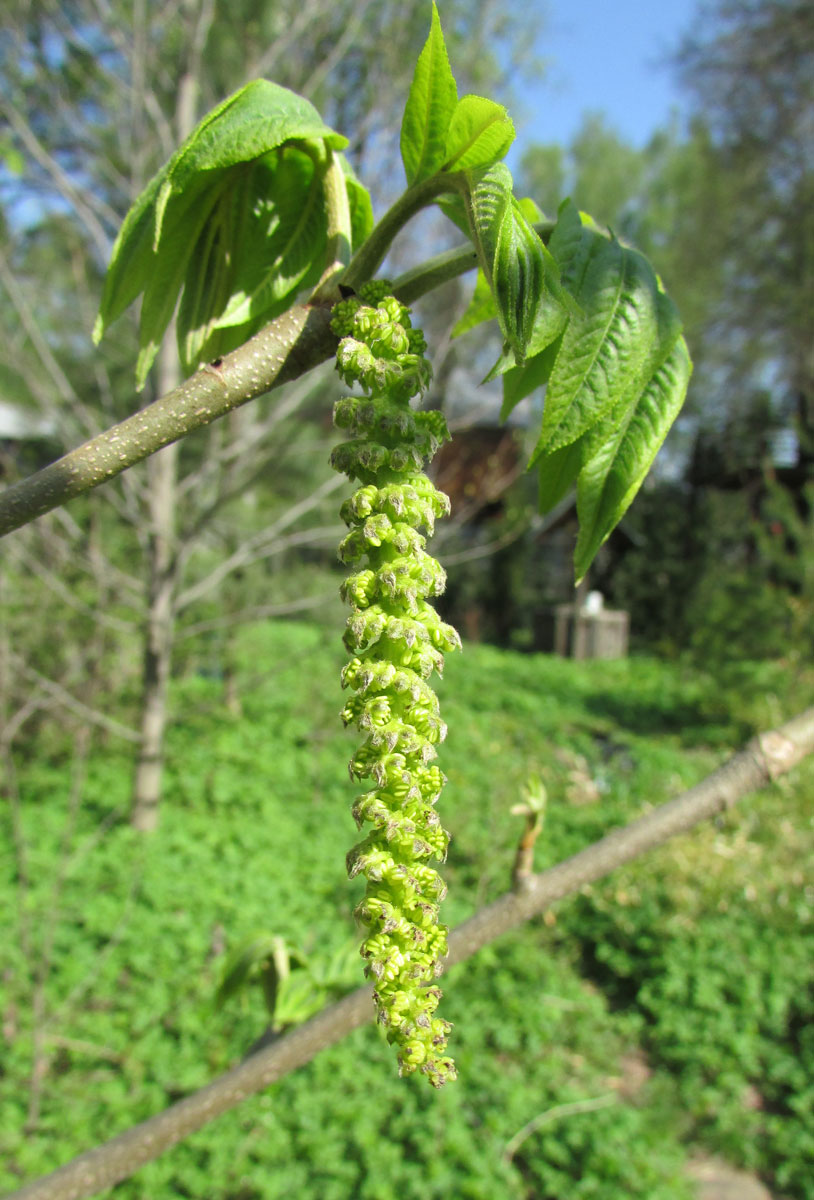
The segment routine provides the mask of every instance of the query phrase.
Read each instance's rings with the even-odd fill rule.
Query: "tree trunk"
[[[150,535],[148,554],[148,608],[146,621],[140,730],[142,738],[136,765],[132,798],[131,823],[138,830],[152,833],[158,826],[164,758],[168,685],[171,671],[177,582],[177,496],[178,444],[173,442],[148,460]],[[198,72],[201,65],[201,53],[212,16],[212,4],[202,5],[192,40],[189,67],[179,81],[175,117],[176,133],[182,143],[194,126],[199,87]],[[167,332],[158,357],[158,395],[165,395],[181,381],[173,320]]]
[[[149,494],[148,499],[151,528],[148,555],[148,606],[146,620],[140,729],[142,739],[137,759],[133,787],[131,820],[134,827],[145,832],[154,831],[158,826],[167,714],[167,693],[172,657],[177,576],[176,567],[176,512],[177,444],[171,444],[152,457],[147,464]],[[180,377],[174,340],[168,336],[159,355],[159,394],[176,385]]]

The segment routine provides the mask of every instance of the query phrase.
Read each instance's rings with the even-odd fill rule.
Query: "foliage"
[[[548,396],[532,462],[541,466],[540,507],[546,512],[576,482],[581,527],[575,562],[580,577],[630,503],[683,400],[691,367],[675,310],[647,259],[566,202],[548,222],[532,200],[519,200],[503,161],[514,131],[503,107],[479,95],[459,99],[436,9],[405,110],[401,142],[408,191],[374,227],[366,192],[337,154],[345,139],[328,128],[308,102],[274,85],[249,84],[206,119],[137,201],[116,248],[102,325],[144,290],[138,381],[145,377],[183,286],[178,326],[185,369],[235,345],[313,286],[312,304],[335,298],[339,284],[361,289],[410,215],[434,201],[470,237],[479,266],[475,301],[460,329],[495,319],[504,349],[491,374],[504,376],[505,412],[542,383]],[[646,1021],[652,1053],[680,1073],[679,1092],[703,1131],[738,1157],[743,1085],[768,1063],[764,1096],[796,1122],[762,1120],[752,1130],[756,1151],[741,1154],[802,1197],[807,1186],[801,1165],[810,1151],[812,1107],[805,1082],[809,1004],[793,993],[774,952],[781,944],[798,977],[805,969],[800,928],[811,916],[803,903],[789,929],[777,923],[769,946],[760,927],[720,922],[692,942],[684,919],[658,926],[672,957],[625,923],[618,894],[612,916],[630,939],[582,934],[585,963],[605,984],[636,981],[636,1009],[619,1023],[591,996],[588,1021],[555,1030],[558,1052],[545,1062],[537,1029],[526,1022],[542,981],[580,1004],[586,992],[566,960],[541,969],[537,953],[551,938],[543,928],[525,931],[508,951],[509,975],[489,955],[466,995],[474,1020],[462,1038],[464,1056],[493,1067],[487,1087],[470,1065],[471,1086],[450,1104],[444,1130],[417,1134],[413,1163],[393,1162],[392,1131],[379,1108],[343,1129],[345,1113],[322,1120],[323,1079],[347,1078],[346,1095],[364,1096],[376,1074],[375,1052],[360,1052],[361,1035],[279,1089],[292,1138],[314,1162],[334,1162],[330,1175],[305,1177],[283,1138],[280,1187],[323,1195],[366,1194],[392,1174],[391,1194],[526,1194],[679,1197],[678,1155],[635,1104],[609,1103],[597,1117],[538,1135],[509,1162],[496,1156],[529,1085],[545,1097],[551,1118],[608,1083],[603,1055]],[[73,794],[64,821],[54,820],[34,843],[31,812],[14,811],[22,939],[10,978],[35,1004],[12,1006],[12,1031],[28,1020],[39,1052],[50,1037],[57,1051],[35,1055],[30,1096],[38,1096],[43,1071],[58,1075],[72,1055],[89,1054],[118,1068],[92,1071],[92,1138],[103,1118],[136,1088],[145,1108],[186,1090],[236,1051],[237,1030],[213,1038],[208,1064],[189,1054],[207,1017],[191,1000],[202,977],[212,991],[222,936],[216,914],[233,906],[239,891],[199,884],[229,863],[239,871],[261,828],[277,861],[296,857],[298,878],[277,877],[245,907],[273,901],[292,927],[236,953],[220,992],[258,973],[278,1024],[281,981],[302,943],[309,960],[300,870],[315,867],[318,900],[336,900],[336,876],[320,874],[319,849],[331,827],[313,746],[319,705],[311,694],[301,712],[307,753],[295,754],[290,742],[269,758],[269,734],[248,726],[238,734],[241,783],[212,767],[213,745],[233,754],[223,714],[205,749],[189,736],[172,788],[190,804],[160,847],[170,855],[148,890],[143,882],[155,864],[115,822],[116,758],[93,755],[86,782],[92,810],[78,818]],[[666,724],[646,766],[658,780],[679,740],[697,742],[697,756],[671,768],[690,774],[710,752],[699,715],[712,711],[728,731],[735,723],[722,698],[673,680],[681,717],[671,710],[659,667],[638,678],[634,696],[624,686],[624,667],[612,668],[573,728],[549,722],[561,756],[546,760],[540,746],[544,667],[482,657],[478,681],[458,679],[473,743],[449,772],[471,782],[458,816],[458,848],[449,869],[483,898],[502,880],[514,839],[510,824],[470,804],[538,772],[557,787],[559,761],[575,761],[559,800],[610,791],[601,821],[593,811],[555,812],[545,854],[576,846],[624,813],[649,776],[635,760],[662,716]],[[177,1166],[155,1165],[143,1174],[149,1190],[211,1195],[219,1141],[202,1167],[195,1140],[178,1151]],[[269,1147],[253,1153],[254,1129],[230,1156],[222,1195],[264,1195]],[[129,895],[162,903],[150,928],[110,920],[123,896],[113,866],[130,860]],[[761,987],[743,997],[738,974],[711,966],[715,947],[728,937],[754,963]],[[27,765],[25,783],[36,797],[38,819],[50,810],[45,794],[65,767],[64,746],[53,746],[51,760]],[[78,869],[88,845],[69,858],[64,847],[77,822],[87,840],[105,845],[90,871],[93,901],[83,905]],[[252,817],[251,835],[225,842],[210,809],[224,800]],[[303,777],[314,783],[313,813],[282,821],[279,794],[301,802]],[[45,1133],[58,1122],[55,1094],[28,1105],[32,1128]],[[43,1148],[35,1139],[10,1145],[15,1170],[28,1170]],[[144,1057],[127,1054],[93,1039],[125,1028]],[[326,944],[336,927],[325,922],[314,935],[328,963],[343,949]],[[616,706],[641,726],[623,737],[613,726]],[[245,200],[255,224],[230,243]],[[430,1112],[410,1090],[398,1094],[406,1112]],[[285,709],[272,733],[292,735],[291,712]],[[485,680],[491,677],[498,715],[484,707]],[[337,976],[327,965],[310,972],[328,988]],[[125,997],[132,978],[146,983],[134,1006]],[[53,1032],[69,1013],[81,1036]],[[500,727],[513,756],[496,753],[493,738]],[[165,983],[185,972],[184,987],[170,999]],[[289,1014],[308,1011],[311,993],[291,1005]],[[480,984],[489,1020],[477,1026]],[[587,674],[575,687],[574,710],[587,691]],[[212,929],[208,950],[199,919],[206,912]],[[597,764],[620,759],[620,778]],[[164,1035],[184,1043],[174,1060]],[[38,908],[46,916],[40,931],[28,918]],[[286,699],[303,680],[299,660]],[[262,133],[258,143],[246,141],[246,124]],[[260,793],[263,785],[277,789],[274,805]],[[258,267],[265,256],[273,260],[273,277]],[[15,1035],[14,1071],[24,1061]],[[184,855],[194,873],[194,905]],[[128,951],[112,975],[117,949]],[[184,845],[197,826],[199,845]],[[93,1004],[79,1005],[93,986]]]
[[[448,974],[444,1000],[455,1030],[460,1080],[436,1097],[390,1075],[385,1041],[371,1026],[175,1149],[116,1189],[123,1196],[257,1197],[295,1190],[299,1196],[494,1195],[680,1200],[678,1140],[688,1126],[723,1153],[783,1179],[786,1193],[809,1200],[802,1172],[811,1124],[801,1086],[800,1110],[791,1114],[804,1019],[810,909],[805,872],[814,848],[805,779],[757,799],[720,828],[690,838],[558,910],[556,921],[536,922]],[[52,882],[59,867],[67,798],[62,754],[19,767],[30,878],[23,909],[42,936],[56,916],[54,951],[46,986],[48,1069],[40,1126],[23,1133],[31,1063],[33,965],[17,948],[16,870],[4,873],[0,903],[7,956],[5,1073],[0,1082],[0,1187],[43,1170],[192,1090],[243,1053],[268,1020],[260,988],[213,1009],[225,962],[256,930],[268,930],[306,954],[310,972],[321,976],[353,934],[348,915],[360,882],[347,883],[336,849],[352,834],[341,775],[353,741],[337,727],[339,649],[332,630],[281,622],[241,632],[236,651],[245,714],[238,722],[222,706],[219,681],[197,672],[176,684],[175,706],[187,715],[171,727],[165,822],[149,846],[125,824],[128,757],[101,743],[92,753],[61,901],[53,912]],[[447,823],[451,829],[448,918],[454,924],[508,886],[520,823],[510,812],[533,773],[544,778],[549,800],[536,866],[551,864],[641,811],[641,796],[657,800],[698,780],[768,712],[740,710],[744,688],[722,698],[716,681],[650,660],[581,664],[472,646],[450,660],[440,692],[452,731],[445,749]],[[510,1165],[501,1160],[508,1141],[544,1110],[612,1093],[618,1100],[600,1111],[560,1118],[523,1142]],[[642,1033],[654,1067],[664,1060],[677,1079],[678,1094],[660,1073],[643,1093],[629,1099],[625,1061]],[[742,1108],[751,1086],[766,1099],[763,1111]],[[744,954],[756,963],[755,984],[745,984]],[[752,676],[762,695],[781,680]],[[595,967],[599,944],[608,946],[602,974]],[[679,962],[689,968],[692,985],[680,984]],[[735,947],[722,963],[721,942]]]
[[[216,346],[207,340],[212,330],[244,321],[244,337],[263,319],[288,307],[317,268],[323,240],[330,248],[316,299],[332,280],[352,289],[371,279],[396,234],[416,211],[434,202],[472,239],[479,267],[475,304],[457,327],[461,333],[490,316],[498,322],[504,350],[492,373],[504,375],[504,416],[534,388],[548,384],[542,427],[530,464],[539,468],[541,509],[547,512],[576,480],[580,531],[574,563],[578,580],[633,499],[682,404],[692,368],[677,313],[646,258],[603,232],[565,201],[547,246],[528,220],[539,213],[532,200],[523,204],[514,196],[512,176],[502,162],[515,134],[504,108],[481,96],[458,96],[435,7],[430,34],[417,63],[402,122],[400,147],[408,184],[406,192],[370,231],[367,192],[335,165],[334,152],[344,144],[297,95],[252,83],[205,117],[167,166],[154,177],[130,210],[114,250],[96,332],[98,336],[143,290],[141,348],[136,380],[141,383],[170,320],[179,288],[195,299],[180,306],[178,336],[187,370]],[[257,248],[232,250],[233,231],[213,233],[220,219],[210,206],[222,188],[231,205],[236,169],[260,161],[271,149],[305,150],[316,137],[324,143],[325,197],[314,207],[314,228],[301,225],[301,213],[311,211],[317,166],[305,177],[277,178],[279,159],[251,185],[288,217],[278,232],[288,255],[291,235],[297,238],[296,271],[272,255],[272,283],[255,279]],[[268,217],[256,194],[248,218],[263,227]],[[363,221],[353,230],[348,204],[352,194]],[[161,244],[171,202],[176,206],[176,222]],[[200,237],[208,247],[205,271],[194,247]],[[194,354],[184,352],[195,327]]]
[[[814,1134],[813,1049],[810,1036],[814,1014],[814,985],[810,949],[814,909],[814,885],[806,849],[814,828],[804,800],[808,785],[804,777],[797,789],[781,788],[746,805],[742,815],[620,873],[613,883],[596,889],[565,914],[560,937],[579,939],[586,973],[597,981],[616,1009],[641,1014],[643,1044],[652,1062],[667,1069],[674,1082],[676,1100],[691,1118],[690,1132],[726,1158],[762,1174],[785,1194],[806,1198],[813,1196],[810,1163]]]
[[[345,949],[360,883],[347,883],[336,850],[351,834],[342,774],[353,740],[337,728],[338,672],[341,653],[332,631],[281,622],[241,633],[236,665],[246,685],[240,722],[222,707],[218,680],[196,673],[177,685],[176,707],[188,714],[171,728],[165,822],[150,846],[126,826],[127,756],[101,744],[92,755],[61,903],[47,992],[49,1068],[40,1127],[23,1134],[30,1055],[32,966],[15,946],[15,873],[4,875],[2,936],[10,951],[7,990],[14,1025],[1,1084],[3,1185],[13,1186],[15,1168],[31,1175],[197,1087],[243,1052],[267,1020],[260,990],[212,1011],[226,956],[259,928],[303,949],[315,971]],[[660,1116],[623,1099],[600,1114],[574,1116],[525,1141],[511,1167],[500,1161],[508,1140],[543,1109],[615,1091],[632,1030],[609,1016],[599,994],[583,986],[567,958],[552,954],[546,925],[539,923],[449,974],[445,989],[462,1075],[451,1103],[388,1076],[386,1044],[370,1027],[120,1186],[122,1195],[262,1195],[292,1188],[302,1195],[396,1194],[525,1195],[531,1186],[555,1196],[683,1197],[677,1143]],[[453,655],[441,690],[456,733],[448,740],[451,918],[455,923],[507,884],[519,825],[509,811],[533,771],[545,768],[550,795],[543,859],[588,843],[607,823],[635,812],[637,793],[662,794],[678,771],[689,784],[711,765],[701,685],[657,664],[570,664],[473,648],[458,662]],[[21,767],[24,831],[30,851],[26,910],[43,935],[47,928],[66,812],[64,757]],[[621,763],[602,811],[571,806],[564,799],[555,747],[602,758],[593,737],[617,737],[621,719],[634,728],[635,769]],[[270,665],[259,686],[247,687],[260,661]]]

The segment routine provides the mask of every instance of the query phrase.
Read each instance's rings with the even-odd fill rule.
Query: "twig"
[[[450,937],[449,964],[459,963],[504,933],[631,860],[735,804],[741,797],[785,773],[814,749],[814,706],[774,731],[760,735],[697,786],[550,869],[534,876],[522,894],[507,893],[455,929]],[[132,1175],[139,1168],[237,1104],[301,1066],[370,1019],[372,988],[362,987],[178,1103],[82,1155],[51,1174],[8,1195],[5,1200],[81,1200]]]
[[[0,537],[107,481],[166,446],[253,399],[303,375],[335,354],[336,338],[330,329],[330,310],[320,306],[297,305],[273,321],[241,347],[214,364],[207,364],[179,387],[38,472],[0,493]],[[395,280],[394,293],[408,304],[440,285],[478,266],[474,248],[467,246],[440,255]],[[551,223],[535,226],[544,238],[550,233]]]
[[[222,561],[205,577],[189,587],[177,597],[175,608],[177,613],[215,587],[232,572],[274,551],[279,542],[280,547],[290,544],[290,539],[281,539],[282,532],[316,507],[327,497],[340,488],[346,482],[340,475],[332,475],[298,503],[293,505],[272,524],[245,541],[232,555]],[[309,530],[308,535],[318,531]],[[331,535],[335,532],[332,526]]]
[[[599,1110],[617,1102],[618,1098],[616,1093],[607,1093],[597,1097],[557,1105],[541,1113],[520,1129],[506,1145],[503,1156],[503,1161],[509,1163],[523,1142],[545,1125],[566,1117]]]
[[[125,1054],[113,1050],[105,1046],[101,1046],[81,1039],[76,1039],[57,1034],[47,1033],[43,1036],[45,1041],[58,1047],[111,1062],[122,1063],[125,1058]]]
[[[9,658],[20,671],[33,680],[58,703],[83,719],[133,743],[140,743],[141,737],[137,731],[90,707],[76,697],[61,685],[43,676],[32,667],[27,664],[23,658],[12,651]]]
[[[512,872],[512,887],[516,891],[525,889],[533,876],[533,862],[535,845],[543,826],[547,795],[542,783],[539,779],[531,778],[527,784],[523,803],[513,806],[511,810],[513,815],[520,815],[526,817],[524,829],[519,839]]]
[[[281,603],[255,606],[233,613],[228,613],[218,617],[179,627],[176,635],[178,640],[190,638],[206,633],[247,623],[275,618],[321,607],[336,600],[337,590],[331,592]]]
[[[107,259],[110,248],[110,240],[97,215],[97,211],[114,227],[117,221],[117,214],[95,196],[92,191],[84,192],[77,187],[66,172],[42,144],[20,112],[11,103],[1,102],[0,109],[35,161],[45,170],[59,194],[72,206],[102,256]]]

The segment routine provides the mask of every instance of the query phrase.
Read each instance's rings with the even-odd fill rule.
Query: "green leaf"
[[[477,274],[474,291],[467,309],[452,330],[451,337],[456,338],[485,321],[497,317],[497,310],[491,288],[483,270],[479,268]]]
[[[466,205],[463,198],[459,193],[439,196],[434,203],[443,213],[467,238],[471,239],[472,233]]]
[[[518,198],[517,202],[523,214],[530,223],[534,224],[540,221],[546,220],[546,215],[533,199],[529,197]]]
[[[574,261],[579,261],[576,297],[582,312],[571,315],[547,387],[542,428],[532,459],[575,441],[599,422],[626,396],[636,391],[658,345],[658,281],[651,266],[641,254],[601,235],[590,233],[591,243],[584,255],[581,247]]]
[[[266,961],[272,959],[275,947],[275,937],[267,933],[259,933],[241,942],[227,958],[215,996],[215,1005],[219,1008],[231,997],[245,988],[256,976],[258,968],[262,968]]]
[[[168,239],[159,253],[152,255],[153,268],[144,283],[144,292],[139,327],[139,351],[135,370],[137,391],[142,388],[160,347],[165,331],[171,320],[186,275],[196,242],[217,203],[219,196],[214,190],[205,197],[192,196],[185,214],[179,214],[179,219],[186,214],[185,236]]]
[[[117,319],[142,292],[154,266],[154,208],[162,177],[158,174],[142,192],[128,212],[115,241],[105,279],[100,307],[93,329],[93,342],[98,345],[107,327]]]
[[[499,359],[488,378],[493,378],[498,374],[503,374],[503,402],[501,412],[501,420],[505,420],[517,405],[535,390],[547,383],[561,344],[561,337],[556,337],[541,351],[528,357],[521,366],[512,365],[504,371],[499,369],[503,362]]]
[[[170,321],[198,238],[204,236],[203,225],[226,186],[237,185],[232,172],[278,148],[291,145],[342,148],[348,141],[327,126],[309,101],[269,81],[259,80],[248,84],[205,117],[178,151],[145,188],[126,217],[113,250],[94,333],[97,343],[108,326],[143,292],[137,377],[141,387]],[[360,230],[367,219],[362,215],[359,220]],[[357,190],[357,204],[364,203]],[[202,282],[199,272],[194,283]]]
[[[584,225],[579,211],[569,198],[560,205],[557,222],[549,240],[549,249],[558,264],[563,285],[573,297],[578,294],[588,257],[595,240],[594,231]]]
[[[344,155],[338,154],[338,158],[346,179],[346,185],[351,216],[351,232],[352,244],[351,248],[354,253],[367,238],[374,225],[374,219],[370,195],[368,190],[358,178]]]
[[[575,556],[575,572],[577,581],[583,577],[597,551],[624,514],[639,488],[683,403],[692,368],[684,337],[679,337],[668,354],[642,388],[621,419],[610,428],[580,472],[577,491],[577,509],[580,525]],[[675,319],[672,313],[668,316],[668,325],[673,328]]]
[[[233,271],[236,287],[228,307],[214,322],[221,327],[239,324],[261,314],[267,320],[277,304],[299,288],[309,271],[320,268],[325,249],[326,227],[321,176],[310,156],[292,145],[263,159],[254,187],[254,194],[244,207],[250,215],[242,238],[235,247]]]
[[[577,441],[559,449],[546,457],[539,470],[539,490],[538,495],[539,511],[544,514],[551,511],[565,496],[578,477],[586,451],[586,435]]]
[[[437,8],[433,2],[431,29],[417,62],[402,120],[400,140],[401,153],[408,185],[412,185],[428,178],[442,167],[445,155],[447,130],[458,100],[456,83],[451,70]]]
[[[466,95],[459,101],[450,121],[447,133],[443,167],[445,171],[479,170],[489,168],[504,157],[515,137],[514,126],[505,108],[493,101],[474,95]]]
[[[519,360],[523,359],[544,290],[545,272],[541,241],[521,212],[512,195],[512,177],[505,165],[498,163],[481,174],[471,177],[468,198],[470,225],[481,267],[494,295],[499,323],[503,336]]]
[[[549,247],[560,269],[562,285],[575,299],[563,331],[537,357],[530,354],[526,364],[508,371],[504,360],[494,368],[504,370],[504,413],[537,386],[547,383],[541,433],[529,464],[540,462],[540,508],[546,512],[563,497],[576,478],[580,528],[575,559],[577,579],[582,577],[596,552],[630,504],[683,401],[691,369],[677,311],[662,289],[653,269],[642,255],[601,230],[592,219],[567,201],[561,205]]]
[[[224,170],[259,157],[291,140],[319,140],[336,151],[348,146],[348,139],[338,134],[325,124],[316,109],[304,98],[286,88],[266,80],[256,80],[247,84],[204,118],[166,166],[156,206],[155,242],[159,243],[167,204],[172,196],[182,195],[203,172]]]

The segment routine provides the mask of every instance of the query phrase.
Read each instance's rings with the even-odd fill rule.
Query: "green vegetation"
[[[257,624],[284,613],[329,611],[308,585],[331,575],[337,523],[318,425],[330,402],[313,369],[337,349],[330,309],[371,285],[398,235],[410,268],[393,286],[404,301],[427,299],[439,346],[474,329],[439,361],[439,405],[453,365],[503,380],[503,419],[531,397],[525,440],[539,481],[507,501],[501,531],[484,508],[469,550],[500,548],[487,565],[491,631],[512,648],[536,645],[538,617],[549,599],[526,569],[543,531],[531,516],[576,498],[575,570],[630,612],[638,645],[675,658],[581,665],[470,647],[439,692],[452,735],[446,755],[451,925],[507,889],[519,836],[517,800],[535,790],[546,813],[536,864],[552,864],[707,773],[729,748],[810,696],[814,567],[814,382],[810,349],[812,8],[798,0],[715,3],[680,56],[698,117],[634,151],[593,118],[571,147],[527,151],[519,191],[503,161],[516,132],[504,104],[477,94],[512,58],[484,0],[444,0],[454,57],[477,33],[454,78],[436,7],[410,85],[405,74],[431,6],[407,1],[396,46],[381,6],[261,0],[153,7],[75,0],[67,14],[16,2],[0,50],[10,126],[0,143],[4,383],[58,450],[92,437],[44,497],[28,478],[0,498],[0,529],[10,530],[106,479],[108,486],[14,536],[0,582],[0,756],[9,868],[0,874],[1,1185],[13,1186],[196,1089],[247,1051],[266,1023],[271,1037],[354,985],[352,909],[372,926],[363,952],[394,987],[380,1006],[402,1046],[401,1064],[450,1073],[434,989],[408,996],[404,943],[425,936],[426,968],[443,947],[434,903],[415,904],[421,856],[447,848],[430,808],[443,779],[426,760],[442,728],[434,695],[394,681],[451,640],[389,559],[422,541],[361,508],[390,491],[404,432],[440,434],[440,413],[391,408],[377,417],[365,396],[337,402],[353,434],[373,421],[379,440],[335,456],[363,464],[342,557],[370,556],[345,587],[355,606],[344,640],[361,659],[395,616],[397,663],[373,655],[394,695],[366,697],[377,671],[353,660],[343,716],[370,734],[350,768],[380,785],[355,807],[375,828],[356,853],[370,880],[345,879],[351,741],[337,729],[339,648],[320,625]],[[389,1071],[384,1032],[373,1023],[139,1172],[116,1191],[128,1197],[451,1196],[673,1200],[690,1195],[683,1160],[701,1146],[761,1174],[793,1200],[814,1200],[814,995],[811,764],[799,776],[577,897],[450,971],[446,985],[462,1083],[436,1099]],[[681,407],[691,370],[679,316],[661,281],[680,302],[698,371],[668,467],[626,522],[626,550],[609,544]],[[380,339],[340,349],[341,375],[380,385],[394,370]],[[404,230],[432,204],[467,241],[447,253]],[[92,436],[132,410],[130,359],[152,405],[130,430]],[[4,442],[0,471],[10,480],[37,455]],[[400,841],[397,888],[380,887],[386,840]],[[471,303],[438,290],[477,265]],[[392,168],[399,146],[407,189],[388,207]],[[97,336],[121,322],[95,355],[88,336],[101,291]],[[457,585],[468,602],[476,575]]]
[[[773,1178],[789,1197],[814,1197],[808,1166],[814,1134],[811,1032],[814,1000],[811,958],[814,828],[805,798],[812,768],[743,804],[731,817],[681,840],[483,952],[444,977],[446,1013],[454,1023],[460,1082],[437,1097],[415,1081],[394,1078],[384,1037],[372,1024],[179,1146],[117,1188],[122,1197],[201,1198],[460,1196],[675,1200],[692,1195],[681,1175],[684,1140],[699,1141]],[[244,718],[229,717],[219,680],[192,673],[175,685],[164,821],[148,842],[126,822],[129,755],[99,744],[88,763],[70,858],[62,855],[72,758],[67,746],[19,767],[27,889],[14,869],[2,872],[6,1053],[0,1082],[0,1187],[39,1173],[200,1086],[246,1051],[267,1020],[260,987],[213,1004],[228,951],[259,930],[283,937],[316,964],[342,953],[354,932],[347,913],[361,896],[361,881],[347,882],[337,848],[353,837],[344,769],[354,738],[338,729],[340,647],[332,630],[281,622],[243,632],[235,650]],[[445,917],[452,926],[507,887],[520,823],[510,812],[530,774],[541,773],[550,795],[536,866],[548,865],[706,774],[754,726],[766,723],[783,673],[762,667],[751,709],[703,676],[650,660],[579,664],[479,647],[452,658],[439,692],[452,732],[445,746],[445,819],[452,832]],[[53,946],[46,984],[48,1069],[36,1132],[23,1133],[30,1092],[33,977],[53,919]],[[505,1146],[527,1123],[549,1109],[604,1097],[603,1108],[549,1120],[504,1162]],[[636,1091],[628,1064],[641,1045],[655,1074]],[[21,952],[14,914],[31,928],[33,955]],[[275,664],[252,686],[261,663]],[[55,910],[54,881],[64,880]]]

